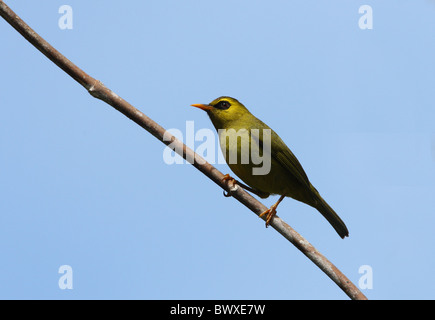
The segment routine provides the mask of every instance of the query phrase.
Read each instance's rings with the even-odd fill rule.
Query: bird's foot
[[[223,191],[223,195],[226,197],[231,197],[231,195],[230,192],[236,191],[238,187],[237,185],[237,181],[228,174],[227,174],[222,178],[222,182],[228,181],[228,184],[230,193],[225,190]]]
[[[261,217],[265,215],[266,215],[266,228],[268,227],[271,221],[276,215],[277,210],[276,209],[281,201],[285,198],[285,195],[281,195],[278,201],[267,210],[263,212],[258,216]]]
[[[277,205],[275,204],[271,206],[271,208],[263,212],[258,216],[260,217],[264,217],[262,216],[266,215],[266,222],[265,224],[266,228],[268,227],[270,223],[274,216],[276,216],[277,210],[276,212]]]

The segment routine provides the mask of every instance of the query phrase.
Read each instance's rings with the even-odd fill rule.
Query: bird
[[[349,237],[349,232],[344,222],[322,197],[309,180],[307,175],[297,158],[279,136],[267,125],[256,117],[240,102],[236,99],[228,96],[221,96],[206,104],[192,104],[191,106],[204,110],[207,114],[218,133],[220,146],[229,167],[244,183],[234,179],[227,173],[222,180],[228,180],[255,194],[261,198],[266,198],[272,195],[280,195],[278,201],[258,216],[265,218],[267,228],[276,214],[278,206],[285,197],[289,197],[306,204],[318,210],[332,226],[341,238]],[[267,165],[267,159],[269,163],[269,169]]]

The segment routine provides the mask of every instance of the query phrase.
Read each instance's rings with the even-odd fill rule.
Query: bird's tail
[[[317,202],[315,207],[328,221],[333,227],[342,239],[343,237],[349,236],[349,232],[345,224],[337,214],[327,203],[320,195],[314,187],[312,188],[315,190],[316,198]]]

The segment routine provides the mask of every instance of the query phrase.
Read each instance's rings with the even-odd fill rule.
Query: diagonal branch
[[[66,58],[33,30],[1,0],[0,1],[0,15],[27,40],[48,58],[80,84],[94,97],[107,103],[139,125],[165,144],[173,146],[175,151],[223,189],[253,212],[258,215],[268,208],[241,188],[232,188],[224,179],[223,174],[175,137],[171,135],[162,127],[105,86],[99,81],[90,76]],[[361,291],[338,269],[325,257],[318,251],[304,238],[280,218],[276,216],[272,221],[270,225],[304,254],[326,274],[351,298],[357,300],[363,300],[367,299]]]

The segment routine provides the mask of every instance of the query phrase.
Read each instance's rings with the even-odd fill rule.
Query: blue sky
[[[164,127],[185,131],[186,121],[194,121],[196,130],[213,127],[203,111],[189,107],[191,103],[207,103],[221,95],[234,96],[276,131],[298,157],[313,184],[347,224],[351,237],[342,240],[315,209],[288,198],[279,206],[278,215],[296,229],[358,286],[360,266],[369,265],[373,272],[373,288],[362,290],[370,299],[434,299],[435,152],[435,59],[435,3],[431,1],[333,1],[323,2],[291,1],[126,1],[121,4],[110,1],[9,1],[5,2],[38,33],[72,61]],[[167,165],[163,160],[164,145],[111,107],[95,99],[0,19],[1,48],[0,103],[2,111],[0,119],[0,299],[348,299],[343,292],[301,253],[236,200],[223,197],[220,189],[189,164]],[[65,3],[73,8],[73,30],[60,30],[58,8]],[[373,30],[360,30],[358,7],[368,4],[373,8]],[[69,264],[73,271],[73,289],[59,289],[60,266]],[[230,171],[224,163],[216,165],[224,174]],[[268,207],[276,201],[275,197],[261,201]]]

